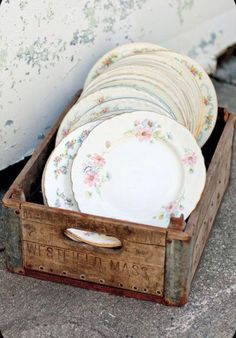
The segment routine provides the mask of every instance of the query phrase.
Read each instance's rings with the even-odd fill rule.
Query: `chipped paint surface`
[[[215,64],[214,57],[224,48],[236,42],[236,23],[235,19],[236,9],[232,0],[221,1],[207,10],[208,6],[204,0],[171,0],[167,1],[145,0],[93,0],[68,0],[65,8],[64,1],[48,0],[21,0],[17,1],[9,0],[3,0],[0,11],[0,166],[0,170],[32,153],[33,149],[42,139],[59,114],[73,95],[82,85],[89,68],[103,53],[119,44],[135,41],[153,42],[194,57],[208,70],[212,70]]]

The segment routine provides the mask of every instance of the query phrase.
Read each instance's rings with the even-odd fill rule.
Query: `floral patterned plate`
[[[74,123],[77,123],[80,118],[87,112],[93,108],[97,107],[97,111],[99,115],[99,105],[109,101],[114,100],[120,98],[124,99],[127,98],[137,98],[142,99],[148,102],[158,104],[163,107],[159,101],[154,97],[148,93],[131,87],[125,88],[121,86],[118,86],[114,88],[102,88],[102,89],[90,94],[85,97],[81,97],[76,103],[69,111],[64,118],[58,130],[56,140],[56,146],[63,138],[68,135]]]
[[[73,162],[71,171],[72,187],[75,198],[81,211],[86,213],[126,220],[156,226],[167,227],[172,214],[177,216],[183,213],[185,220],[195,207],[200,197],[204,187],[206,174],[203,156],[200,149],[191,133],[185,128],[176,122],[164,116],[151,112],[140,111],[113,117],[103,122],[93,129],[78,150]]]
[[[170,55],[177,60],[185,65],[190,71],[195,78],[200,88],[204,105],[205,107],[205,112],[201,129],[199,131],[199,135],[197,140],[199,145],[202,147],[208,139],[212,132],[214,128],[216,121],[217,117],[218,105],[215,89],[210,78],[203,68],[194,60],[187,56],[179,54],[175,52],[169,51],[164,51],[159,51],[165,55]]]
[[[53,151],[48,159],[44,169],[42,180],[42,185],[41,183],[44,199],[44,203],[52,207],[62,208],[76,211],[78,210],[78,206],[74,198],[73,193],[71,187],[71,182],[70,173],[73,160],[77,152],[83,141],[88,135],[91,130],[102,121],[97,120],[81,127],[72,132],[64,138],[62,140],[56,147]]]
[[[157,44],[146,43],[140,42],[142,43],[137,43],[125,44],[115,48],[111,50],[100,58],[91,69],[87,77],[84,86],[85,89],[87,87],[89,83],[105,71],[113,64],[119,60],[131,55],[134,55],[141,54],[149,52],[162,50],[166,50],[166,48],[156,45]]]
[[[95,107],[91,109],[86,113],[82,115],[80,119],[75,122],[68,131],[70,132],[85,124],[93,121],[99,119],[103,120],[111,117],[115,115],[121,114],[127,112],[131,113],[134,111],[146,110],[147,111],[152,111],[162,115],[165,115],[170,117],[168,113],[163,109],[155,104],[142,99],[137,98],[123,98],[125,99],[119,98],[121,99],[116,99],[112,100],[102,103]]]
[[[173,80],[183,92],[186,99],[185,106],[185,110],[187,115],[186,118],[190,123],[192,127],[192,133],[197,136],[198,134],[199,127],[201,127],[203,121],[202,115],[205,115],[205,109],[203,103],[202,93],[201,92],[198,84],[195,78],[187,67],[183,64],[171,56],[171,53],[156,53],[151,53],[139,55],[130,56],[120,60],[115,63],[115,64],[109,68],[112,69],[126,65],[134,66],[135,65],[141,65],[153,69],[154,73],[157,69],[161,68],[166,71],[166,75],[172,78]]]
[[[156,71],[155,73],[145,67],[139,66],[125,66],[118,69],[113,69],[101,75],[88,86],[83,94],[85,96],[104,88],[113,88],[117,86],[122,86],[134,88],[140,90],[140,92],[148,93],[156,100],[153,102],[160,106],[160,105],[175,119],[180,123],[186,126],[187,125],[187,121],[183,112],[183,105],[184,97],[179,88],[175,85],[173,80],[168,79],[164,71]]]
[[[111,236],[107,236],[103,234],[99,234],[95,232],[86,231],[73,228],[69,228],[65,230],[64,234],[74,241],[77,241],[86,243],[90,245],[101,247],[112,248],[121,247],[122,245],[120,240],[116,238]]]

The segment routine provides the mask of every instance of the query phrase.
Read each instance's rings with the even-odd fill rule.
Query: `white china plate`
[[[175,52],[171,51],[159,51],[165,55],[171,55],[177,60],[185,65],[190,71],[195,78],[199,86],[202,95],[203,101],[205,108],[205,115],[203,120],[203,124],[201,130],[199,131],[199,135],[197,139],[198,144],[202,147],[208,139],[212,132],[214,128],[216,122],[218,111],[218,105],[216,93],[215,89],[211,80],[208,75],[205,71],[196,61],[185,55],[179,54]]]
[[[135,55],[140,54],[151,52],[153,51],[166,50],[166,48],[150,43],[139,42],[135,43],[125,44],[117,47],[111,50],[101,57],[94,65],[89,72],[86,79],[84,86],[85,89],[92,80],[93,80],[106,70],[113,64],[119,60],[131,55]]]
[[[145,110],[148,111],[152,111],[157,113],[163,115],[169,116],[169,114],[163,109],[153,103],[141,99],[129,98],[123,98],[125,99],[119,98],[121,99],[116,99],[105,102],[93,108],[86,113],[72,125],[69,131],[70,132],[85,124],[93,121],[99,119],[104,120],[118,114],[127,113],[131,113],[135,111]]]
[[[44,169],[42,180],[42,190],[44,199],[44,203],[52,207],[67,209],[76,211],[78,210],[78,206],[74,198],[71,186],[71,180],[70,173],[73,160],[77,152],[83,141],[88,135],[91,130],[102,121],[97,120],[81,127],[75,130],[65,137],[56,147],[53,151],[48,159]]]
[[[133,98],[137,98],[142,99],[148,102],[158,104],[157,99],[150,94],[142,91],[138,89],[130,87],[129,88],[125,88],[121,86],[118,86],[114,88],[103,88],[92,93],[78,100],[75,105],[71,108],[65,116],[58,130],[56,140],[56,145],[66,136],[68,135],[74,123],[78,122],[79,119],[87,112],[93,108],[97,107],[99,111],[99,105],[112,100],[118,99]]]
[[[86,231],[73,228],[69,228],[65,230],[64,234],[67,236],[71,239],[75,241],[83,242],[93,246],[95,246],[107,248],[114,248],[121,247],[121,244],[122,245],[120,240],[116,238],[111,236],[107,236],[103,234],[99,234],[95,232]]]
[[[171,215],[178,216],[183,213],[185,220],[195,207],[200,197],[204,187],[206,174],[203,156],[200,149],[191,133],[175,121],[152,112],[139,111],[134,113],[117,116],[103,122],[93,129],[78,150],[73,162],[71,171],[72,185],[75,199],[81,212],[157,226],[168,227]]]
[[[150,53],[146,54],[130,56],[115,63],[110,69],[118,68],[118,67],[126,65],[142,65],[149,68],[150,67],[154,70],[161,67],[166,70],[168,76],[172,77],[173,81],[175,81],[181,89],[183,93],[187,96],[187,101],[190,105],[190,107],[187,107],[187,114],[186,119],[190,120],[190,124],[193,126],[192,131],[193,134],[196,135],[199,128],[199,123],[201,126],[203,120],[202,116],[204,112],[203,98],[198,84],[189,69],[183,64],[174,58],[171,54],[163,53]]]
[[[181,124],[186,125],[187,121],[184,120],[185,116],[182,105],[185,100],[184,96],[179,87],[176,86],[172,80],[167,78],[164,71],[153,71],[142,66],[125,66],[118,69],[114,69],[102,74],[87,87],[83,93],[83,96],[88,95],[100,89],[109,87],[112,88],[116,86],[129,86],[138,89],[142,92],[148,93],[154,97],[157,105],[161,106],[175,119]]]

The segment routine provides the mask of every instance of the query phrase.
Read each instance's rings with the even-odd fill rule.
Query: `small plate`
[[[134,55],[141,54],[149,52],[162,50],[166,50],[166,48],[156,45],[157,44],[146,43],[140,42],[142,43],[137,43],[125,44],[117,47],[111,50],[101,57],[94,65],[87,76],[84,86],[84,88],[86,88],[90,82],[100,75],[112,65],[119,60],[131,55]]]
[[[151,112],[141,111],[114,117],[105,121],[92,130],[87,138],[79,149],[72,165],[71,174],[73,191],[80,210],[86,213],[126,220],[155,226],[168,227],[171,215],[179,216],[183,213],[185,220],[195,207],[200,197],[204,187],[206,174],[203,157],[201,151],[194,138],[188,130],[176,122],[164,116]]]
[[[93,246],[108,248],[115,248],[123,246],[120,240],[116,238],[111,236],[107,236],[103,234],[99,234],[95,232],[86,231],[73,228],[69,228],[65,230],[64,234],[70,238],[71,239],[75,241],[83,242]]]

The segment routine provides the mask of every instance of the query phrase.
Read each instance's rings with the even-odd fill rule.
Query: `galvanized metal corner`
[[[190,289],[191,279],[192,258],[193,246],[193,241],[190,240],[170,239],[169,240],[167,236],[166,252],[165,271],[165,290],[164,295],[165,303],[169,305],[181,306],[187,303]]]
[[[15,272],[22,272],[23,270],[22,250],[21,241],[21,230],[20,211],[16,210],[5,207],[3,207],[4,219],[3,226],[4,224],[5,238],[5,245],[6,263],[8,270]]]

